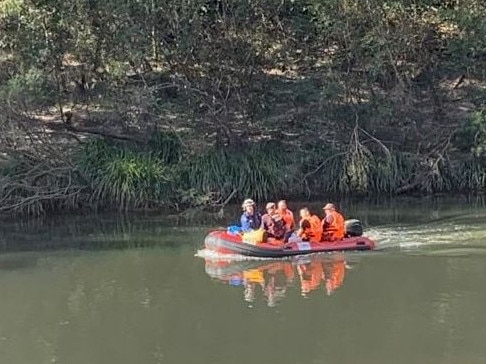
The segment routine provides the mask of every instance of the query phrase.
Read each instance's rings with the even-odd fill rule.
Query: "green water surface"
[[[3,223],[0,239],[0,363],[17,364],[63,363],[67,364],[198,363],[224,364],[237,363],[407,363],[486,363],[486,224],[486,209],[482,201],[466,199],[442,200],[435,199],[367,205],[350,203],[342,207],[348,214],[363,219],[368,235],[378,242],[378,251],[366,253],[327,254],[281,261],[216,261],[202,250],[202,242],[208,229],[231,222],[231,216],[219,222],[203,219],[187,222],[161,216],[133,216],[60,217],[43,221]]]

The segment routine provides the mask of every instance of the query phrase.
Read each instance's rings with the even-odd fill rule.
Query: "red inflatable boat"
[[[347,237],[339,241],[315,243],[305,242],[294,242],[285,244],[277,239],[267,243],[252,244],[243,242],[241,235],[228,233],[227,231],[212,231],[205,237],[205,248],[216,252],[220,254],[238,254],[247,256],[262,257],[284,257],[322,252],[343,251],[357,251],[372,250],[375,245],[373,241],[363,236],[359,236]]]

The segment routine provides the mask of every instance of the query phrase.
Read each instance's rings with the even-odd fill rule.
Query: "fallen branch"
[[[96,129],[70,125],[65,123],[64,125],[66,129],[72,132],[89,134],[102,136],[108,138],[121,140],[130,141],[143,144],[147,142],[147,138],[140,138],[132,135],[128,135],[112,132],[105,130]]]
[[[45,193],[36,193],[35,195],[24,197],[19,197],[14,201],[2,201],[2,205],[0,207],[0,211],[6,212],[13,211],[17,211],[23,207],[48,200],[50,202],[68,199],[75,196],[79,196],[85,188],[81,186],[73,190],[72,192],[66,193],[65,189],[61,188],[57,191],[53,191]]]
[[[365,130],[363,128],[359,127],[360,130],[366,135],[381,146],[384,150],[389,158],[391,157],[391,153],[389,149],[378,139],[369,133]]]
[[[236,187],[225,200],[221,203],[216,204],[213,206],[221,207],[221,209],[225,207],[232,199],[237,192],[237,191]]]

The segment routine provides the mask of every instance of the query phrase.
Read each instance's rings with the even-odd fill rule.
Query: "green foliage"
[[[410,155],[406,153],[392,153],[391,155],[384,157],[374,159],[370,181],[370,192],[379,194],[386,193],[391,194],[395,192],[409,180],[416,162],[416,159],[414,155]]]
[[[474,156],[479,157],[486,157],[486,110],[481,110],[474,113],[470,119],[465,122],[456,140],[458,146],[463,150],[470,151]]]
[[[4,17],[13,16],[14,16],[20,13],[22,6],[22,0],[5,0],[0,3],[0,15]]]
[[[468,159],[452,165],[452,175],[454,188],[461,191],[484,191],[486,188],[486,159],[482,158],[478,158],[474,156],[470,156]]]
[[[395,194],[406,192],[431,193],[458,191],[475,191],[483,189],[486,171],[481,169],[481,165],[478,160],[473,158],[465,164],[459,164],[442,157],[426,157],[400,152],[391,152],[385,155],[361,146],[355,147],[344,155],[337,153],[328,158],[321,162],[319,171],[306,179],[311,190],[317,195],[330,194],[337,196],[345,194],[364,194],[368,195]]]
[[[326,145],[318,145],[304,144],[304,151],[298,154],[299,158],[293,161],[294,168],[291,174],[293,178],[289,183],[292,193],[297,196],[305,194],[310,195],[315,194],[319,195],[326,194],[335,194],[341,192],[342,184],[342,180],[343,162],[346,155]]]
[[[118,82],[122,83],[122,82],[126,80],[126,76],[128,72],[129,72],[131,68],[129,64],[126,62],[114,60],[108,60],[105,65],[105,69],[110,78],[113,83]]]
[[[476,0],[468,0],[453,8],[443,8],[440,12],[444,20],[448,21],[450,35],[457,35],[455,36],[449,36],[448,43],[449,50],[448,51],[449,58],[444,61],[450,64],[461,64],[464,69],[474,74],[481,74],[484,78],[484,67],[482,67],[486,53],[486,26],[484,20],[486,13],[486,7],[483,2]]]
[[[180,188],[176,190],[177,194],[177,204],[184,206],[198,207],[202,207],[207,206],[214,202],[213,199],[214,196],[212,194],[204,193],[195,188]]]
[[[484,190],[484,161],[486,154],[486,112],[479,110],[459,129],[461,115],[452,100],[463,100],[482,108],[486,78],[486,8],[483,1],[385,0],[258,0],[116,1],[47,0],[37,1],[8,0],[0,2],[0,111],[0,152],[14,157],[19,150],[35,151],[37,162],[52,154],[53,164],[67,167],[59,176],[41,186],[45,193],[50,182],[60,191],[68,176],[78,175],[76,170],[69,171],[71,141],[61,140],[59,130],[65,128],[91,130],[93,135],[112,135],[114,139],[135,133],[137,142],[123,144],[92,140],[74,159],[85,178],[76,199],[100,207],[137,208],[168,203],[199,206],[247,196],[262,199],[281,194],[354,194],[451,191],[456,189]],[[56,110],[83,110],[67,124],[46,121],[46,107],[56,104]],[[42,123],[23,124],[27,110],[31,118],[43,113]],[[9,193],[29,199],[36,195],[23,188]],[[20,174],[11,169],[3,174],[22,176],[29,171],[25,166]],[[361,127],[371,133],[362,137],[352,134]],[[260,142],[278,139],[285,148]],[[455,139],[443,149],[444,139],[455,133]],[[37,189],[40,179],[25,179]],[[53,199],[59,203],[65,196],[58,192]],[[87,198],[86,185],[91,186],[91,199]]]
[[[148,144],[149,149],[152,151],[153,155],[160,159],[164,163],[170,165],[176,164],[180,162],[183,157],[183,153],[184,151],[180,136],[173,132],[160,132],[153,135]]]
[[[356,144],[353,143],[345,158],[343,167],[344,171],[343,179],[344,178],[343,184],[348,191],[365,192],[368,190],[369,178],[370,171],[373,160],[373,156],[369,150],[362,145]]]
[[[174,203],[178,205],[203,206],[212,203],[221,203],[228,198],[242,198],[252,196],[257,199],[264,199],[277,194],[285,187],[285,177],[283,173],[285,166],[284,155],[279,147],[270,144],[254,145],[243,151],[239,152],[223,149],[212,149],[201,155],[184,160],[181,155],[156,152],[149,154],[124,147],[110,144],[103,140],[96,140],[88,143],[76,158],[80,171],[93,187],[92,203],[100,207],[113,206],[124,209],[154,206],[158,204]],[[173,159],[174,155],[178,157],[178,160]]]
[[[278,145],[262,143],[250,146],[240,151],[236,151],[225,149],[212,149],[190,161],[184,175],[187,185],[201,192],[205,195],[211,195],[215,199],[223,201],[232,195],[238,198],[244,198],[250,196],[258,200],[263,200],[278,195],[284,188],[286,179],[284,173],[286,162],[285,154]]]
[[[54,88],[50,78],[41,70],[33,68],[22,74],[18,74],[9,79],[7,83],[0,89],[0,98],[7,102],[11,108],[18,108],[22,110],[29,110],[44,106],[51,105],[55,96]]]
[[[88,143],[79,155],[78,160],[79,167],[82,173],[89,181],[93,189],[92,202],[102,206],[106,205],[123,209],[146,207],[152,206],[166,201],[172,191],[172,174],[169,168],[160,159],[149,154],[135,152],[118,146],[110,145],[102,140],[97,140]]]

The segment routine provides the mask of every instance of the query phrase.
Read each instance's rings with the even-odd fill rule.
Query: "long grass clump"
[[[471,155],[466,159],[460,161],[437,157],[433,158],[426,158],[406,153],[391,153],[388,157],[369,155],[365,155],[350,161],[350,157],[337,157],[330,161],[306,182],[311,186],[312,193],[317,195],[330,194],[337,196],[342,195],[354,195],[358,194],[375,195],[387,194],[392,195],[407,193],[419,193],[423,194],[453,192],[478,192],[486,190],[486,160]]]
[[[173,165],[179,163],[184,156],[184,147],[182,142],[179,136],[174,132],[159,132],[155,133],[148,143],[148,150],[152,155],[156,157],[165,164],[169,165]]]
[[[486,158],[471,156],[464,161],[453,163],[451,167],[454,186],[460,191],[486,191]]]
[[[79,155],[77,160],[81,173],[90,183],[92,190],[91,201],[94,206],[113,207],[123,210],[145,207],[145,208],[166,202],[172,192],[173,184],[173,175],[170,168],[159,158],[149,153],[138,152],[115,145],[110,145],[102,140],[96,140],[88,143]]]
[[[286,185],[285,181],[286,155],[278,145],[262,143],[250,146],[243,150],[236,150],[212,148],[205,153],[192,159],[188,164],[184,173],[184,180],[187,186],[195,189],[206,195],[211,195],[214,201],[224,201],[229,198],[242,198],[250,196],[259,200],[263,200],[276,195],[284,190]]]
[[[369,189],[372,193],[381,194],[392,194],[407,182],[412,174],[415,161],[415,156],[404,153],[392,153],[389,155],[384,157],[374,158],[371,169],[369,179]]]

